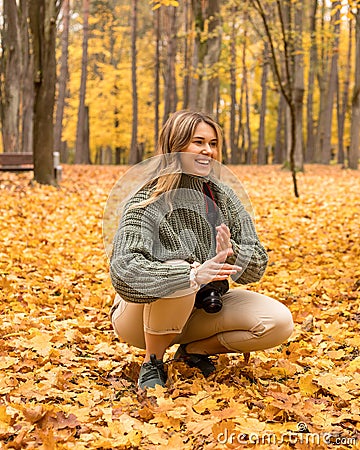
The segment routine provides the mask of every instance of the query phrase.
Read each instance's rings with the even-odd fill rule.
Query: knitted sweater
[[[251,218],[232,189],[217,180],[183,174],[178,188],[171,192],[171,207],[165,194],[145,207],[135,208],[129,207],[147,199],[154,190],[154,184],[140,189],[126,204],[119,226],[114,238],[112,255],[110,262],[110,275],[115,291],[128,302],[148,303],[170,295],[176,291],[190,288],[190,265],[178,264],[166,264],[167,261],[176,259],[185,260],[190,264],[195,261],[202,263],[216,255],[215,235],[207,214],[207,205],[204,200],[203,183],[207,181],[216,201],[216,212],[215,225],[226,224],[231,231],[231,241],[234,253],[226,262],[240,266],[243,269],[231,278],[238,283],[245,284],[258,281],[265,271],[268,259],[265,249],[260,243]]]

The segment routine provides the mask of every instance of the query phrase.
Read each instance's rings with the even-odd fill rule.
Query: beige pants
[[[231,352],[239,352],[243,353],[275,347],[289,338],[293,329],[293,322],[291,314],[287,307],[281,303],[267,296],[247,290],[237,288],[229,291],[222,297],[223,307],[220,312],[211,314],[207,313],[203,310],[194,308],[195,292],[179,297],[161,299],[149,304],[142,304],[128,303],[117,295],[114,304],[118,303],[112,314],[112,325],[117,336],[130,345],[140,348],[145,349],[144,330],[153,334],[163,334],[176,333],[177,337],[171,344],[189,343],[208,338],[216,335],[220,343]]]

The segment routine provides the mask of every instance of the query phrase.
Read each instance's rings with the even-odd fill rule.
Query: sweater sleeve
[[[245,284],[259,281],[263,275],[266,269],[268,261],[268,256],[266,250],[260,242],[256,232],[254,224],[251,217],[233,191],[229,189],[228,196],[228,207],[231,236],[231,241],[234,253],[227,261],[231,264],[235,264],[243,268],[231,278],[239,284]]]
[[[190,288],[190,265],[184,264],[177,265],[169,264],[156,260],[153,256],[152,248],[154,241],[153,231],[156,227],[152,218],[146,208],[130,208],[126,207],[119,226],[114,238],[112,255],[110,261],[110,276],[115,291],[128,302],[141,303],[148,303],[167,296],[179,290]]]

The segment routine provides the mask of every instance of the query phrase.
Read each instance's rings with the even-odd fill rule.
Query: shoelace
[[[151,354],[151,358],[147,366],[148,369],[149,367],[149,371],[145,372],[142,376],[143,381],[148,381],[154,378],[154,377],[158,377],[163,381],[165,381],[166,375],[165,377],[165,372],[163,366],[163,362],[157,360],[153,358]]]

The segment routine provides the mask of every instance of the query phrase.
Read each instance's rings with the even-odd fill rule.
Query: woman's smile
[[[204,122],[200,122],[195,129],[194,135],[189,145],[181,153],[181,158],[182,168],[185,173],[194,175],[203,176],[209,175],[211,168],[211,163],[213,159],[217,159],[218,153],[218,144],[216,132],[211,126]]]

